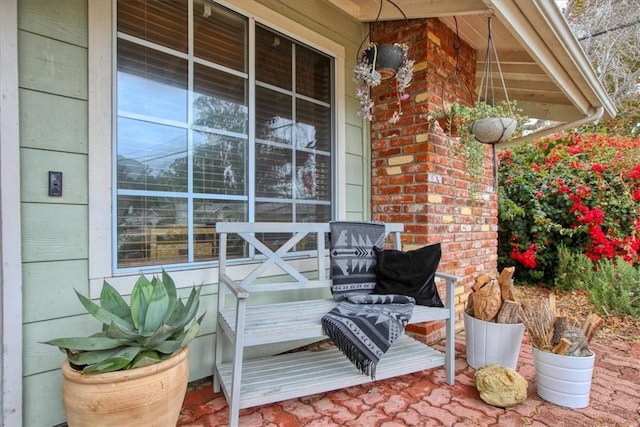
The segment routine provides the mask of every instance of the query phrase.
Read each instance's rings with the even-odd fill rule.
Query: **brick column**
[[[480,178],[483,188],[478,192],[471,191],[471,179],[462,162],[453,155],[449,139],[435,122],[429,120],[431,112],[442,109],[442,89],[463,101],[470,97],[458,88],[444,87],[447,77],[455,71],[457,42],[455,32],[437,19],[417,20],[372,23],[371,39],[379,43],[410,43],[410,58],[415,59],[414,78],[408,91],[410,98],[402,103],[403,114],[399,122],[391,125],[388,121],[397,105],[393,81],[385,82],[371,91],[375,104],[371,128],[372,160],[372,220],[404,223],[406,228],[403,238],[403,250],[409,250],[440,241],[442,248],[441,271],[464,277],[464,286],[459,285],[456,294],[456,310],[460,320],[471,282],[479,273],[497,269],[497,195],[493,188],[493,167],[490,146],[486,147],[486,175]],[[460,77],[465,78],[473,91],[475,79],[475,51],[462,41],[459,51]],[[440,324],[431,324],[421,331],[433,339],[440,337],[443,332]]]

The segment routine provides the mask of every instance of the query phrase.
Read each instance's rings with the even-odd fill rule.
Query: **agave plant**
[[[105,281],[100,296],[100,306],[76,291],[78,298],[87,311],[103,324],[102,331],[88,337],[74,337],[53,339],[44,343],[58,347],[66,354],[71,366],[87,374],[117,371],[146,366],[169,358],[183,348],[196,336],[203,318],[204,314],[194,321],[199,305],[200,287],[192,289],[185,305],[177,295],[175,284],[169,275],[163,270],[161,280],[154,276],[150,282],[143,274],[138,278],[132,291],[129,306],[117,291]]]

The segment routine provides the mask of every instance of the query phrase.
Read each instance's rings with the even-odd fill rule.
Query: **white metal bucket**
[[[569,408],[583,408],[588,406],[595,358],[595,353],[587,357],[578,357],[555,354],[547,351],[543,351],[533,347],[533,356],[536,375],[537,394],[546,401]]]
[[[483,321],[470,316],[465,311],[464,318],[467,362],[472,368],[476,369],[488,364],[495,364],[505,366],[515,370],[517,365],[519,355],[525,326],[521,323],[513,324],[506,324]]]

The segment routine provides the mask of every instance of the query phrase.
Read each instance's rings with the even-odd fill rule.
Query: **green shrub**
[[[613,314],[618,315],[630,315],[640,319],[640,268],[633,266],[619,257],[613,260],[602,259],[596,263],[596,268],[591,281],[588,286],[589,296],[590,301],[595,305],[596,309],[600,314],[607,315]]]
[[[516,266],[516,277],[521,282],[537,284],[541,281],[549,285],[555,284],[559,269],[558,247],[564,245],[572,251],[582,253],[595,262],[601,259],[613,259],[619,256],[633,265],[638,264],[640,244],[640,139],[590,133],[582,134],[556,135],[520,145],[501,152],[499,170],[498,233],[499,237],[498,260],[499,268]]]
[[[594,264],[590,259],[580,252],[573,251],[564,245],[559,245],[557,249],[558,263],[557,274],[553,283],[554,287],[560,289],[568,291],[572,291],[580,289],[588,289],[590,284],[594,279]]]

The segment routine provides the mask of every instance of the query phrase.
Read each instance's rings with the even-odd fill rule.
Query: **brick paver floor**
[[[474,384],[474,370],[466,364],[464,332],[456,335],[456,383],[452,387],[444,381],[444,367],[377,382],[245,409],[240,412],[240,426],[299,427],[362,426],[366,427],[435,426],[495,426],[572,427],[576,426],[621,427],[640,426],[640,343],[617,342],[607,345],[592,343],[591,348],[596,354],[596,358],[589,407],[581,409],[569,409],[546,402],[537,396],[531,347],[525,336],[516,370],[528,381],[528,398],[522,403],[503,410],[486,404],[480,399]],[[227,404],[223,394],[213,394],[211,381],[189,388],[178,424],[182,427],[200,426],[205,427],[224,426],[228,424]]]

